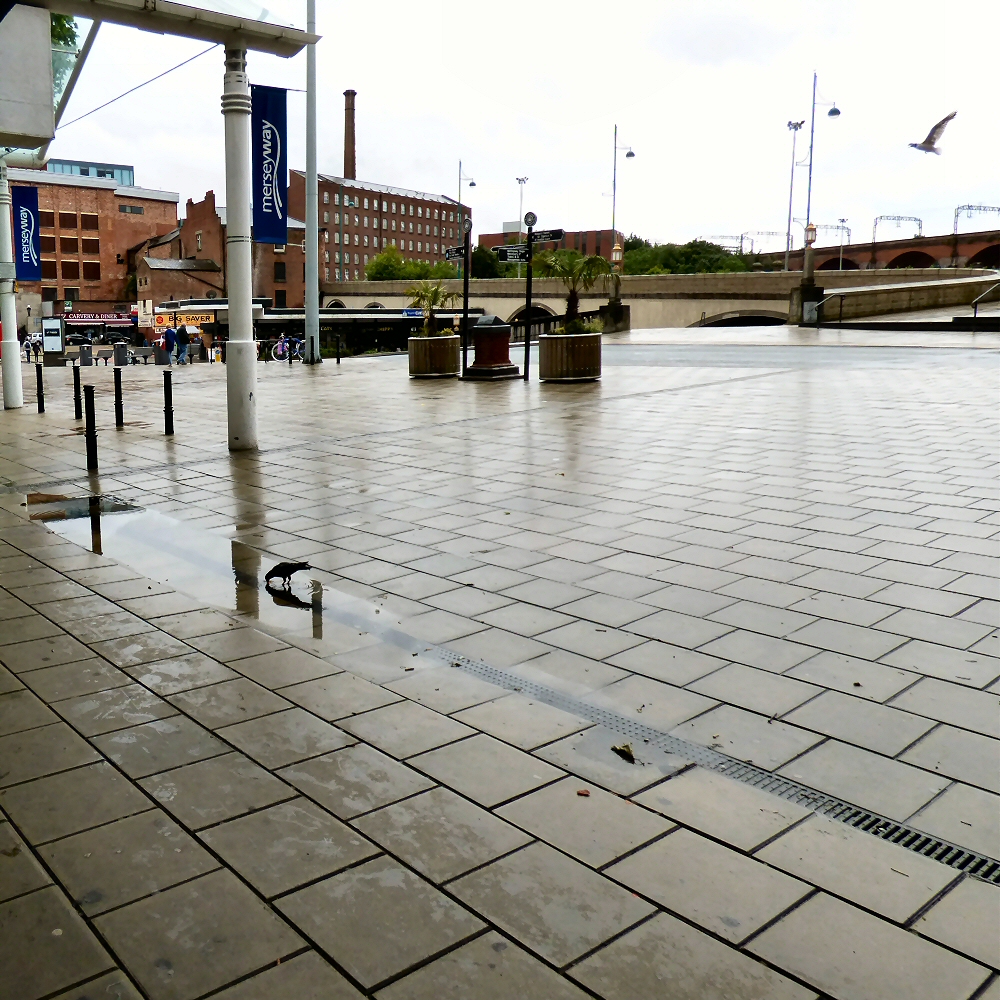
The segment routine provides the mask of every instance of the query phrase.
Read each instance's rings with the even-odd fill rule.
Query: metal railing
[[[978,318],[978,303],[984,298],[992,292],[1000,288],[1000,282],[997,282],[974,299],[971,304],[973,309],[973,314],[974,318]]]
[[[530,327],[530,336],[533,341],[540,334],[548,334],[566,322],[566,315],[550,316],[535,316],[529,320],[525,318],[511,320],[511,343],[522,343],[525,339],[525,330]],[[585,323],[601,320],[600,310],[580,311],[577,318]],[[470,333],[473,328],[470,324]]]

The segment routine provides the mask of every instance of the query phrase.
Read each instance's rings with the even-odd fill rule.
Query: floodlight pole
[[[317,131],[316,76],[316,44],[306,45],[307,65],[306,132],[305,269],[305,363],[316,364],[322,362],[319,340],[319,285]],[[315,35],[315,0],[307,0],[307,32]]]
[[[11,208],[12,204],[5,159],[0,158],[0,322],[2,326],[2,376],[4,409],[21,408],[23,404],[20,346],[17,339],[16,303],[13,278],[14,262],[12,237]]]
[[[230,47],[225,52],[226,68],[222,104],[225,126],[225,168],[226,176],[229,339],[226,352],[227,371],[228,437],[230,450],[256,450],[258,445],[256,410],[256,346],[254,342],[252,307],[252,271],[250,167],[250,122],[251,104],[246,67],[246,48]]]

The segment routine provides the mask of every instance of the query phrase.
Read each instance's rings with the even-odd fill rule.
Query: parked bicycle
[[[290,360],[289,355],[293,359],[301,361],[303,357],[303,349],[304,341],[300,339],[282,335],[272,348],[271,353],[273,360],[280,362]]]

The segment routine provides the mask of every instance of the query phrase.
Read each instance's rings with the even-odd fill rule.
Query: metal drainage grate
[[[1000,885],[1000,861],[968,850],[764,769],[721,753],[709,747],[688,742],[551,688],[435,645],[430,651],[450,664],[500,687],[517,692],[662,750],[812,810],[832,820],[838,821],[983,880]]]

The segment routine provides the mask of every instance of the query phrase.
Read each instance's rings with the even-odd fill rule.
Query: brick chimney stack
[[[349,89],[344,92],[345,100],[344,160],[344,178],[349,179],[356,179],[356,151],[355,128],[355,101],[356,91]]]

